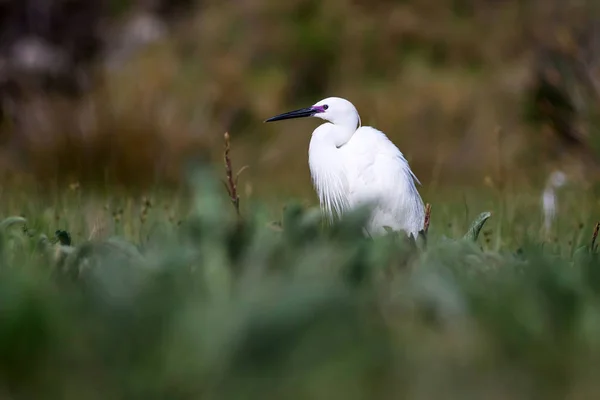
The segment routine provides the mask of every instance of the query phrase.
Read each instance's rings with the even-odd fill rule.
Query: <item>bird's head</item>
[[[549,177],[548,181],[549,185],[555,188],[560,188],[566,184],[567,182],[567,178],[566,174],[561,171],[554,171]]]
[[[266,120],[265,122],[270,122],[294,118],[311,117],[317,117],[332,123],[332,124],[352,129],[357,129],[361,123],[359,115],[353,104],[347,100],[337,97],[329,97],[318,102],[312,106],[280,114]]]

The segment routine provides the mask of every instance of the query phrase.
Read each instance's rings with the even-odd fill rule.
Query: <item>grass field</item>
[[[160,3],[110,0],[111,13],[78,34],[99,33],[106,45],[83,79],[80,69],[64,73],[88,88],[78,97],[66,97],[15,72],[12,84],[0,75],[0,154],[0,399],[176,399],[339,400],[386,399],[600,399],[600,264],[596,245],[600,218],[599,145],[599,90],[591,85],[600,68],[596,29],[599,3],[591,1],[387,0],[315,0],[174,1],[193,4],[167,26],[167,35],[124,56],[115,69],[104,67],[117,35],[140,10]],[[421,196],[432,208],[428,232],[415,243],[392,236],[369,241],[361,234],[361,212],[329,227],[321,222],[307,164],[307,148],[316,121],[264,125],[265,118],[312,104],[328,95],[349,98],[359,109],[362,123],[382,129],[403,152],[422,183]],[[17,28],[28,35],[55,25],[70,55],[78,35],[65,28],[82,26],[79,15],[48,17],[53,9],[86,3],[57,1],[36,13],[37,1],[16,5],[5,40]],[[569,184],[558,191],[558,217],[549,232],[544,231],[540,200],[546,177],[556,168],[569,174]],[[240,217],[222,185],[222,131],[232,132],[234,171],[249,164],[239,181]],[[183,178],[189,162],[200,160],[217,165]]]
[[[392,236],[371,241],[361,237],[359,212],[332,226],[323,225],[311,199],[309,209],[289,199],[283,211],[281,200],[261,201],[241,195],[241,221],[218,179],[223,172],[206,170],[191,177],[193,190],[180,193],[156,192],[145,197],[113,193],[89,193],[76,185],[45,193],[3,193],[0,258],[0,388],[3,398],[92,399],[142,398],[287,399],[470,399],[595,398],[600,391],[596,377],[600,351],[600,268],[592,235],[600,214],[592,191],[567,186],[560,194],[560,213],[553,232],[543,233],[538,190],[496,189],[490,186],[451,192],[433,188],[423,190],[423,197],[433,206],[427,239],[412,243]],[[493,212],[477,236],[464,237],[473,222],[483,211]]]

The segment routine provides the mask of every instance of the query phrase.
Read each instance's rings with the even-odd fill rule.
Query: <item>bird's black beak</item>
[[[318,111],[311,107],[307,108],[304,108],[284,113],[270,118],[263,122],[270,122],[288,119],[297,118],[310,117],[316,114]]]

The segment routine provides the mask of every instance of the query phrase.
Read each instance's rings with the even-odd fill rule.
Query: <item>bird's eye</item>
[[[323,105],[323,109],[326,110],[328,109],[328,105]]]

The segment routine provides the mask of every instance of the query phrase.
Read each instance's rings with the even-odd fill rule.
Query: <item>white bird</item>
[[[342,98],[331,97],[320,101],[312,106],[281,114],[268,119],[265,122],[304,117],[316,117],[328,121],[316,128],[313,132],[309,147],[309,165],[313,184],[319,198],[321,209],[332,220],[346,212],[359,206],[368,206],[372,212],[365,228],[370,236],[386,234],[388,227],[395,231],[403,231],[416,237],[423,228],[425,214],[423,202],[416,187],[416,183],[420,184],[402,153],[388,138],[384,133],[372,127],[362,126],[358,112],[352,103]]]
[[[555,219],[557,211],[557,198],[556,191],[567,183],[567,176],[561,171],[555,171],[549,175],[546,186],[542,194],[542,205],[544,216],[544,225],[546,232],[550,232],[551,226]]]

